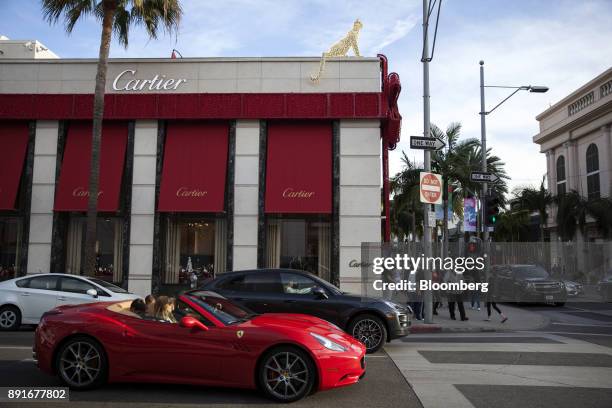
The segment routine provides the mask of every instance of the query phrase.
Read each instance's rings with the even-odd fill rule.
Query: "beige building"
[[[548,189],[554,195],[577,190],[584,198],[611,197],[612,187],[612,67],[604,72],[567,96],[537,116],[540,132],[533,137],[533,141],[540,146],[540,151],[546,154]],[[602,238],[590,219],[584,237],[578,232],[577,241],[596,242]],[[548,220],[551,241],[558,241],[558,235],[556,231],[554,208]]]
[[[319,57],[251,58],[109,59],[102,143],[96,274],[101,278],[119,284],[137,293],[173,292],[189,284],[191,270],[203,278],[213,273],[261,267],[289,267],[308,270],[348,290],[359,289],[360,268],[350,266],[361,259],[361,242],[381,242],[381,207],[388,208],[388,199],[381,200],[382,179],[386,179],[388,150],[396,145],[400,118],[395,102],[400,89],[398,74],[388,74],[385,56],[357,58],[338,58],[328,61],[323,77],[316,83],[309,76],[319,68]],[[86,208],[92,109],[97,60],[91,59],[60,59],[54,55],[38,58],[46,50],[39,42],[1,40],[0,45],[0,146],[4,159],[0,179],[0,279],[28,273],[47,272],[81,273],[83,266],[84,217]]]

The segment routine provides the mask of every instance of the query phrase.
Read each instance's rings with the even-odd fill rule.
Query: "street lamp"
[[[482,169],[483,173],[488,171],[487,165],[486,130],[486,115],[491,113],[515,94],[519,91],[524,90],[534,93],[543,93],[547,92],[549,88],[545,86],[534,86],[530,85],[522,86],[496,86],[492,85],[486,86],[484,84],[484,61],[479,61],[480,67],[480,100],[481,132]],[[514,89],[514,91],[491,109],[492,110],[486,111],[485,105],[485,88],[503,88]],[[482,183],[481,211],[483,242],[486,248],[488,240],[488,231],[485,220],[486,218],[485,199],[488,189],[487,183]]]

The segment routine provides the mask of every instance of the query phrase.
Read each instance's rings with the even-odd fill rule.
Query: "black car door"
[[[215,287],[215,290],[223,295],[257,313],[270,313],[289,312],[289,306],[283,302],[282,295],[282,288],[278,272],[274,271],[255,271],[242,274],[235,275],[225,280]]]

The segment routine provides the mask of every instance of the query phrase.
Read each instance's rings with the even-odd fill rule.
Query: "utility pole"
[[[481,134],[482,167],[481,170],[486,173],[488,169],[487,162],[486,131],[486,119],[485,96],[484,73],[484,61],[480,60],[480,98]],[[488,188],[488,183],[484,182],[482,185],[482,190],[480,204],[481,202],[482,237],[484,247],[488,246],[489,234],[487,225],[485,204]]]
[[[424,128],[423,137],[431,137],[430,126],[430,101],[429,78],[429,64],[430,60],[429,55],[428,32],[429,13],[429,0],[423,0],[423,52],[422,56],[423,70],[423,108]],[[423,204],[423,220],[424,224],[423,239],[423,248],[425,257],[430,257],[432,253],[431,249],[432,231],[429,221],[430,204]],[[431,290],[426,290],[424,298],[424,313],[425,323],[429,324],[433,323],[433,298]],[[431,171],[431,154],[429,150],[424,150],[424,170],[427,172]],[[426,267],[424,270],[424,280],[432,281],[432,271]]]

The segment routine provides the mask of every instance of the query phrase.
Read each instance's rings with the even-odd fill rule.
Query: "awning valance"
[[[0,151],[3,155],[0,161],[0,210],[14,210],[23,168],[28,142],[28,123],[25,121],[2,121],[0,124]]]
[[[265,213],[310,213],[327,214],[332,212],[332,128],[330,122],[271,122],[268,127],[266,178]]]
[[[71,122],[69,125],[58,187],[56,191],[55,211],[87,211],[89,181],[91,158],[92,132],[92,122]],[[128,127],[126,122],[103,122],[101,145],[98,202],[98,211],[113,212],[119,209],[120,192],[127,145]]]
[[[167,127],[158,210],[162,212],[220,212],[224,211],[228,148],[229,124],[224,122],[186,121],[168,123]]]

